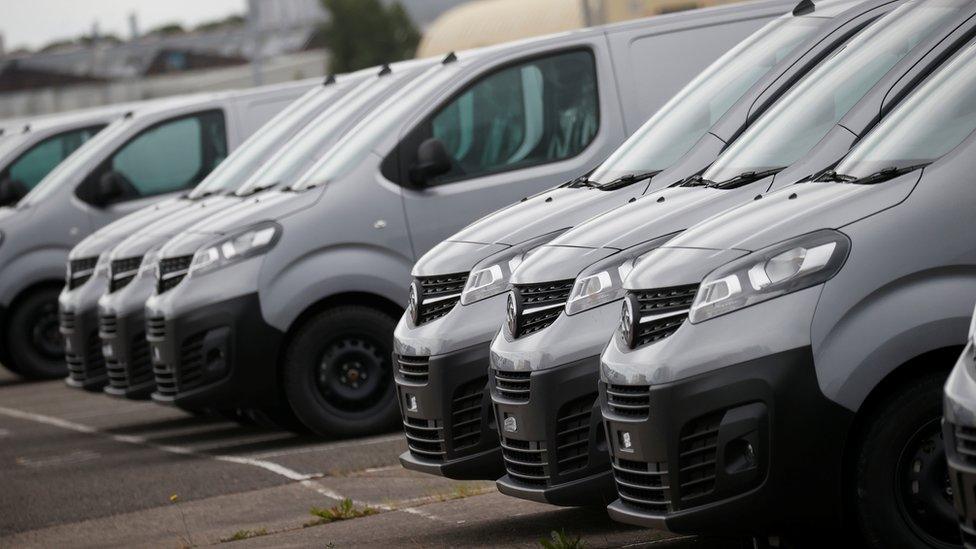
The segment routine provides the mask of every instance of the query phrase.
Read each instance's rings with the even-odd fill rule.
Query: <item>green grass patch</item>
[[[220,542],[230,542],[243,540],[267,535],[268,533],[266,529],[262,528],[257,530],[239,530],[227,538],[222,538]]]
[[[319,525],[339,521],[354,519],[375,514],[379,512],[377,509],[367,506],[358,509],[349,498],[343,500],[338,504],[329,508],[324,508],[312,507],[309,512],[317,519],[305,524],[306,527]]]
[[[579,536],[572,538],[566,534],[564,530],[558,531],[551,531],[549,539],[542,539],[538,542],[543,549],[584,549],[585,545]]]

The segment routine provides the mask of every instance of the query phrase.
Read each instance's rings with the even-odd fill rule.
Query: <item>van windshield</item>
[[[973,44],[929,79],[880,122],[835,168],[836,174],[842,174],[844,180],[863,178],[889,170],[895,171],[927,164],[950,152],[976,130],[976,44]]]
[[[302,190],[319,185],[338,178],[363,161],[379,140],[395,132],[406,118],[417,109],[419,103],[431,97],[439,87],[452,80],[458,78],[461,64],[456,62],[448,65],[436,65],[413,79],[399,91],[385,101],[329,150],[325,156],[302,175],[294,186],[295,190]]]
[[[735,103],[744,93],[774,66],[823,26],[830,19],[815,17],[783,17],[768,23],[715,61],[662,107],[590,175],[590,180],[598,185],[605,185],[625,176],[665,169],[692,147]]]
[[[933,31],[956,18],[964,2],[935,0],[908,2],[879,19],[854,38],[840,51],[807,75],[754,123],[724,152],[702,176],[703,180],[720,184],[748,173],[759,173],[788,166],[810,151],[847,112],[896,64]]]
[[[199,198],[215,194],[230,192],[242,186],[248,179],[289,136],[298,124],[302,124],[328,101],[333,101],[337,91],[335,86],[314,88],[312,97],[301,97],[259,128],[257,132],[245,141],[223,162],[189,193],[188,198]]]
[[[104,129],[87,141],[54,169],[18,203],[18,208],[37,204],[50,195],[61,186],[69,184],[71,179],[81,173],[87,174],[105,155],[105,145],[114,141],[116,137],[125,134],[133,124],[132,118],[126,117],[111,123]]]
[[[335,104],[319,114],[291,139],[258,170],[251,175],[246,183],[237,191],[238,195],[244,196],[273,187],[294,184],[302,174],[328,151],[331,145],[340,137],[339,132],[344,128],[343,123],[400,79],[393,75],[389,77],[373,77],[367,79],[345,94]]]

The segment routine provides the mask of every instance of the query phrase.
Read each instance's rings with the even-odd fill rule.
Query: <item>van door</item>
[[[222,110],[215,109],[169,119],[155,124],[139,132],[99,165],[76,189],[77,197],[95,207],[92,214],[92,227],[96,229],[115,219],[140,209],[169,195],[191,189],[211,172],[228,154],[225,118]]]
[[[446,237],[481,216],[520,199],[583,174],[599,162],[624,137],[619,109],[608,98],[616,95],[604,48],[575,47],[520,60],[482,74],[438,107],[403,140],[399,148],[404,184],[403,198],[414,251],[418,256]],[[418,172],[418,150],[429,146],[446,153],[444,169],[435,175]]]

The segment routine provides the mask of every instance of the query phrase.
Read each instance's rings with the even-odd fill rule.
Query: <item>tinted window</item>
[[[539,59],[506,68],[484,77],[437,112],[430,121],[430,135],[442,142],[454,163],[449,172],[434,179],[435,184],[484,175],[505,170],[561,160],[577,155],[592,141],[598,130],[598,101],[594,59],[589,52],[577,51]]]
[[[11,180],[20,182],[28,189],[32,189],[52,170],[85,142],[105,126],[104,125],[92,127],[74,130],[56,135],[39,142],[24,153],[10,165],[7,172]]]
[[[915,46],[934,30],[956,17],[961,4],[947,5],[938,2],[930,3],[909,2],[881,18],[848,43],[846,47],[809,74],[780,100],[725,151],[703,175],[706,180],[725,181],[743,172],[788,166],[810,151],[847,112],[899,61]]]
[[[175,191],[193,186],[199,182],[227,156],[226,136],[223,113],[219,110],[203,113],[168,121],[143,131],[114,154],[109,161],[110,169],[123,177],[125,182],[132,187],[128,190],[138,196],[148,196]]]
[[[905,167],[930,162],[951,151],[976,129],[976,45],[970,47],[937,73],[893,111],[850,152],[836,168],[838,173],[861,177],[888,167]]]
[[[625,175],[665,169],[690,149],[746,91],[772,68],[829,20],[815,17],[791,17],[772,21],[751,35],[713,63],[679,92],[640,128],[591,175],[591,181],[604,184]]]

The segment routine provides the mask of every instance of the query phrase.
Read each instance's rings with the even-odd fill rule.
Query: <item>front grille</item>
[[[109,274],[110,272],[109,292],[114,292],[128,285],[135,277],[138,272],[142,260],[142,256],[121,259],[111,261]]]
[[[616,385],[610,384],[606,386],[607,403],[610,411],[617,415],[626,417],[630,419],[645,419],[649,417],[650,399],[650,387],[646,385]]]
[[[716,474],[717,443],[719,426],[724,415],[724,411],[718,411],[695,419],[685,425],[681,431],[679,447],[679,471],[680,495],[683,500],[709,494],[714,490]]]
[[[976,428],[958,425],[954,427],[955,443],[956,452],[960,459],[970,464],[976,465]]]
[[[575,280],[570,279],[561,281],[549,282],[538,284],[514,285],[513,289],[520,297],[522,307],[517,322],[517,330],[516,337],[521,337],[541,330],[551,325],[559,315],[568,299]]]
[[[164,317],[152,317],[146,319],[146,329],[147,337],[156,340],[161,340],[166,338],[166,322]]]
[[[612,469],[617,488],[618,494],[623,502],[643,510],[655,513],[667,513],[670,506],[670,491],[667,483],[668,473],[665,462],[641,462],[616,458],[612,462]]]
[[[577,470],[585,468],[588,462],[589,446],[589,431],[593,405],[597,397],[596,392],[574,400],[564,405],[557,415],[556,426],[556,468],[559,474],[564,474]]]
[[[70,260],[68,269],[67,282],[69,289],[73,289],[84,284],[87,280],[91,278],[97,264],[97,257],[90,257],[74,260]]]
[[[423,324],[444,316],[457,304],[468,278],[468,272],[426,277],[418,277],[419,286],[417,324]]]
[[[118,330],[118,320],[116,315],[112,314],[104,314],[99,316],[99,329],[100,333],[109,336],[114,336]]]
[[[634,346],[639,347],[659,341],[673,334],[687,318],[690,309],[698,290],[698,284],[687,285],[647,290],[642,290],[631,292],[636,298],[638,305],[636,316],[640,319],[637,328]]]
[[[398,372],[401,380],[411,383],[420,384],[426,384],[429,376],[429,357],[425,356],[418,356],[396,355],[395,358]]]
[[[454,451],[476,445],[480,441],[482,419],[484,403],[484,392],[487,382],[487,376],[461,385],[452,396],[451,413],[451,437],[452,447]]]
[[[505,468],[508,473],[514,480],[531,485],[544,486],[548,483],[549,477],[547,453],[543,441],[525,441],[501,437],[501,444]]]
[[[493,383],[496,394],[512,402],[521,403],[525,403],[529,401],[530,391],[530,380],[531,372],[525,371],[509,371],[493,369]]]
[[[59,319],[60,327],[63,331],[70,332],[74,332],[76,325],[76,314],[72,311],[65,311],[61,310],[63,311],[59,311]]]
[[[442,461],[446,453],[443,425],[437,420],[426,420],[406,416],[403,423],[409,451],[415,457],[427,460]]]
[[[160,259],[158,267],[157,293],[163,293],[179,284],[188,272],[193,257],[193,255],[183,256]]]

